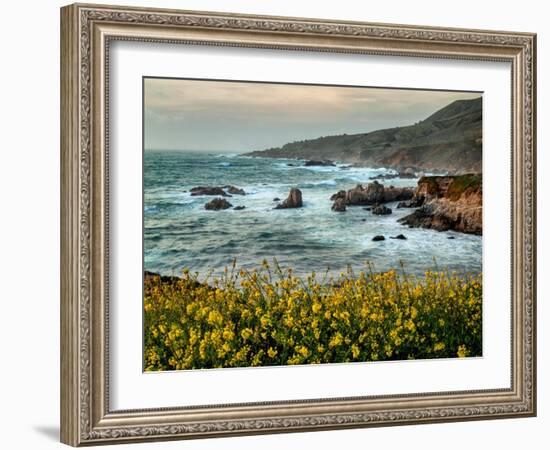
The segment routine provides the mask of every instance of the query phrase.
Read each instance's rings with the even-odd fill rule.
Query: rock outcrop
[[[404,170],[405,171],[394,173],[384,174],[380,174],[370,177],[370,179],[375,180],[383,180],[399,178],[404,179],[410,179],[419,178],[419,177],[413,168],[409,167]]]
[[[334,201],[341,198],[345,200],[346,196],[346,191],[344,190],[340,190],[340,191],[332,195],[330,198],[331,201]]]
[[[410,227],[420,227],[433,229],[441,231],[451,230],[478,235],[482,235],[482,176],[477,173],[457,176],[434,176],[424,177],[419,180],[414,196],[418,201],[421,197],[423,202],[422,206],[411,214],[399,220],[399,222]]]
[[[424,202],[425,198],[424,196],[419,196],[413,195],[413,198],[410,200],[399,202],[397,206],[398,209],[403,208],[418,208],[422,206]]]
[[[377,205],[373,207],[371,211],[373,215],[388,215],[392,213],[392,210],[384,205]]]
[[[199,187],[194,187],[190,189],[191,196],[230,196],[224,191],[222,187],[208,186],[197,186]]]
[[[303,206],[302,197],[302,192],[297,188],[291,188],[288,197],[281,203],[274,208],[277,209],[298,208]]]
[[[334,202],[331,208],[334,211],[338,212],[342,212],[346,211],[346,205],[345,198],[337,198]]]
[[[205,210],[224,210],[232,207],[233,205],[223,198],[215,198],[209,202],[204,205]]]
[[[402,240],[406,240],[407,238],[403,234],[399,234],[395,236],[391,236],[390,239]]]
[[[219,196],[230,197],[233,195],[247,195],[243,189],[230,185],[224,186],[200,186],[194,187],[190,189],[191,196]]]
[[[346,196],[346,205],[373,205],[390,202],[410,200],[414,194],[414,189],[406,187],[401,188],[392,186],[386,187],[377,181],[368,184],[366,187],[360,184],[354,188],[347,191]],[[339,193],[335,195],[341,195]]]
[[[335,166],[335,164],[333,161],[329,160],[309,160],[304,163],[304,166]]]
[[[224,188],[229,194],[236,195],[246,195],[246,192],[241,188],[235,187],[237,186],[227,185],[229,186],[224,186]]]

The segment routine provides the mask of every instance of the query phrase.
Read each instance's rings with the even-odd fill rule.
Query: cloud
[[[366,132],[376,129],[403,125],[420,120],[456,99],[478,97],[480,93],[473,93],[395,89],[241,82],[147,78],[145,82],[144,95],[146,148],[167,148],[241,151],[284,144],[289,141],[342,132]]]

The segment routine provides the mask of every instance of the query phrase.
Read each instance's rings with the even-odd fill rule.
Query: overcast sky
[[[281,84],[146,78],[144,82],[144,128],[145,148],[149,150],[171,149],[182,150],[243,152],[281,146],[292,141],[345,133],[350,134],[412,124],[423,119],[455,100],[479,97],[480,93],[475,93],[351,87],[312,86]]]

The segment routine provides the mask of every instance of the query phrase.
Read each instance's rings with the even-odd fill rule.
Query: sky
[[[243,152],[278,147],[293,141],[315,138],[328,135],[362,133],[381,129],[414,124],[457,99],[467,99],[479,97],[481,93],[331,86],[174,79],[146,78],[144,82],[144,145],[146,150],[187,150],[211,152]]]

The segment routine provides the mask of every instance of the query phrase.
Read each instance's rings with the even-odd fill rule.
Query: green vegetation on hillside
[[[469,100],[458,100],[441,109],[422,121],[410,126],[398,127],[365,133],[326,136],[315,139],[292,142],[281,147],[252,152],[247,155],[268,157],[313,159],[321,160],[330,159],[378,167],[391,167],[399,170],[410,167],[420,170],[439,170],[465,172],[481,172],[482,147],[482,97]]]
[[[447,195],[451,200],[455,201],[463,195],[464,193],[471,192],[481,189],[482,183],[482,174],[464,174],[466,175],[455,176],[449,187],[447,191]]]

